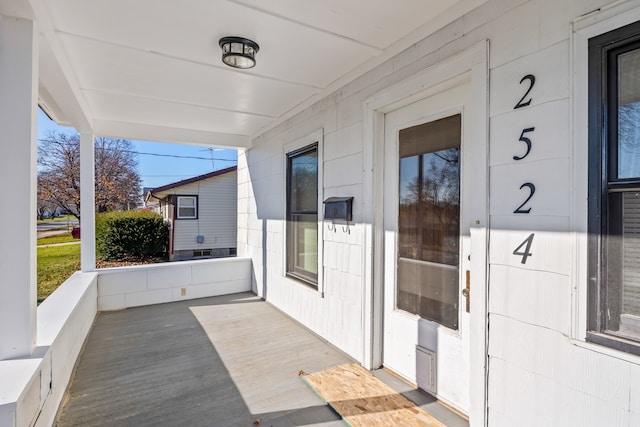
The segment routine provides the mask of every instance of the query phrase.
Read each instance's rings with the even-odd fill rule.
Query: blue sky
[[[237,150],[209,148],[202,146],[185,145],[131,140],[138,154],[138,168],[144,187],[156,187],[223,168],[235,165],[237,161]],[[49,131],[69,133],[76,133],[74,128],[59,126],[49,118],[38,108],[38,139],[44,139]]]

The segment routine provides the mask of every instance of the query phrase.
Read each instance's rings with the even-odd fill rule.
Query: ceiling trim
[[[235,148],[250,148],[252,139],[248,136],[235,134],[222,133],[199,130],[143,124],[99,119],[95,119],[95,134],[102,136],[155,142],[184,143],[212,147]]]

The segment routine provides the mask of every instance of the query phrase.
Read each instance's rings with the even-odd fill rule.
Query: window
[[[202,250],[194,250],[193,253],[193,257],[207,257],[212,256],[212,250],[210,249],[206,249]]]
[[[589,290],[588,340],[640,355],[640,21],[593,38],[589,40]]]
[[[310,285],[317,287],[318,281],[318,156],[317,143],[287,154],[287,199],[286,216],[287,220],[286,249],[287,253],[286,268],[287,275],[301,280]]]
[[[198,196],[177,196],[176,213],[176,219],[197,219],[197,204]]]
[[[397,278],[396,301],[397,308],[436,322],[453,329],[458,329],[459,261],[460,217],[460,170],[461,114],[399,130],[399,188]]]

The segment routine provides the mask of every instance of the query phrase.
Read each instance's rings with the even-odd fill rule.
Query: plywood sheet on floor
[[[373,376],[370,372],[356,364],[345,364],[322,371],[303,376],[304,378],[329,405],[352,427],[367,427],[375,425],[380,427],[403,426],[409,427],[414,426],[445,427],[445,425]]]

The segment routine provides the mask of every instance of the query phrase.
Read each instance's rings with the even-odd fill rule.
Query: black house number
[[[531,207],[527,208],[529,209],[524,209],[525,205],[527,204],[534,194],[535,192],[535,185],[531,183],[525,183],[520,186],[521,190],[526,187],[530,191],[529,195],[526,199],[514,212],[516,214],[529,214],[531,210]]]
[[[530,95],[536,81],[535,76],[531,74],[526,74],[520,81],[520,85],[528,83],[528,87],[523,95],[514,107],[515,110],[531,105],[532,99]],[[528,257],[532,256],[531,248],[535,234],[531,233],[518,247],[513,250],[512,254],[521,257],[521,264],[526,264]],[[534,183],[526,182],[520,186],[520,190],[525,189],[529,190],[528,196],[524,201],[514,212],[516,214],[529,214],[532,208],[526,206],[533,196],[536,189]],[[522,156],[513,155],[514,161],[520,161],[527,157],[531,151],[532,145],[532,141],[528,135],[536,129],[532,126],[522,130],[520,137],[518,141],[526,144],[526,150]]]
[[[535,128],[536,127],[530,127],[522,130],[519,140],[520,141],[525,143],[527,147],[526,152],[521,156],[513,156],[513,159],[518,161],[523,159],[528,156],[530,152],[532,147],[532,143],[531,139],[525,136],[526,133],[534,132]]]
[[[522,97],[514,107],[516,109],[522,108],[530,105],[532,101],[532,98],[526,99],[533,88],[536,80],[534,75],[528,74],[521,79],[520,84],[523,84],[525,81],[529,81],[529,86],[525,93]]]

